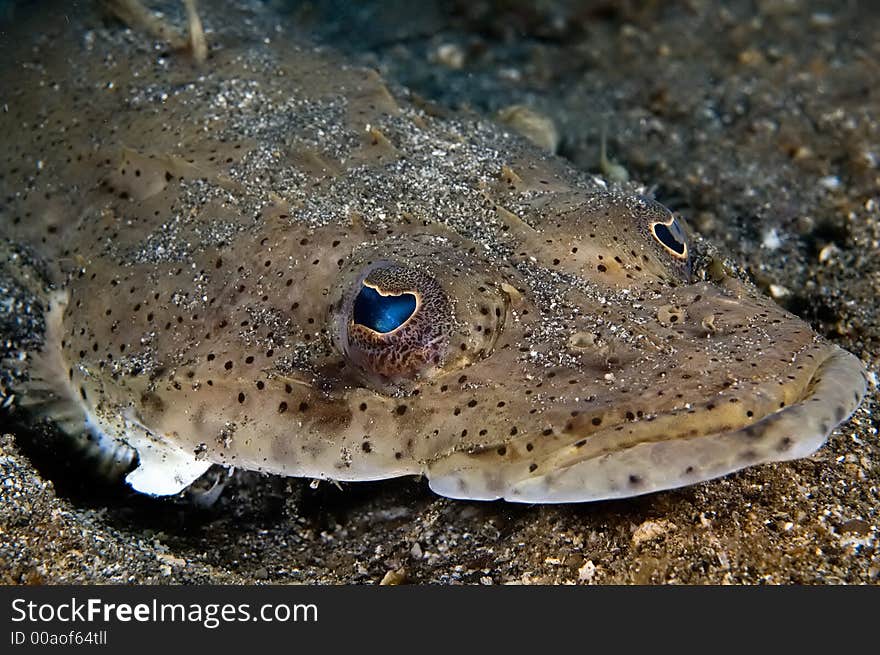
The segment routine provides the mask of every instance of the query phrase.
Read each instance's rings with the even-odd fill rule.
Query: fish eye
[[[687,239],[680,223],[677,218],[671,215],[669,221],[659,221],[651,223],[651,232],[654,237],[666,251],[676,258],[683,260],[687,260],[688,256],[688,250]]]
[[[390,261],[382,261],[366,266],[355,279],[341,300],[336,316],[336,337],[343,356],[369,377],[378,377],[385,382],[397,382],[422,376],[443,363],[454,321],[450,302],[438,281],[421,270]]]

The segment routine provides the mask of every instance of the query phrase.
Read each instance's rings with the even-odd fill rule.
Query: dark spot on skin
[[[574,443],[573,446],[576,448],[580,448],[586,445],[587,441],[585,438]]]
[[[243,403],[245,400],[245,395],[243,392],[239,392],[238,396],[237,398],[239,403]]]
[[[694,468],[693,466],[689,466],[684,470],[685,475],[690,475],[694,472]]]
[[[498,455],[503,456],[505,456],[507,452],[506,446],[502,446],[497,449],[497,451]]]
[[[399,405],[395,410],[398,415],[402,415],[406,413],[407,409],[407,405]]]
[[[823,433],[828,434],[830,431],[830,425],[826,422],[824,422],[820,424],[820,429]]]
[[[791,437],[783,437],[779,442],[777,446],[777,451],[781,453],[785,452],[791,448],[793,441]]]
[[[591,422],[593,426],[597,426],[601,425],[602,421],[603,420],[599,417],[594,417],[591,421]]]
[[[372,452],[372,447],[369,441],[364,441],[366,442],[363,442],[361,447],[362,447],[363,452],[368,453]]]
[[[152,392],[146,392],[140,395],[140,402],[143,407],[154,413],[159,413],[163,412],[165,408],[165,404],[161,397]]]
[[[631,474],[628,479],[631,486],[637,486],[641,485],[643,481],[641,477],[637,475],[633,474]]]
[[[537,464],[535,463],[531,463],[529,467],[529,472],[532,473],[538,468]]]
[[[278,414],[282,414],[286,412],[288,408],[288,406],[286,402],[283,401],[279,404],[278,409]]]
[[[839,423],[844,419],[846,412],[844,407],[838,406],[835,410],[835,420]]]

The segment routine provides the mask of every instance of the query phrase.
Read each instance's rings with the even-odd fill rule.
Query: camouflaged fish
[[[180,492],[213,465],[348,482],[422,474],[436,493],[455,498],[549,503],[625,497],[701,482],[754,464],[805,457],[857,408],[866,391],[866,374],[858,358],[827,342],[749,285],[730,277],[712,283],[696,270],[684,221],[656,202],[581,172],[498,124],[473,115],[441,114],[387,84],[374,72],[342,63],[333,55],[267,32],[238,4],[201,6],[211,47],[192,56],[169,49],[170,25],[186,20],[171,7],[165,20],[145,12],[127,28],[100,15],[17,22],[20,39],[4,56],[2,78],[2,237],[22,252],[32,252],[47,272],[44,345],[18,363],[28,380],[15,389],[19,405],[96,444],[111,457],[133,454],[127,483],[148,495]]]

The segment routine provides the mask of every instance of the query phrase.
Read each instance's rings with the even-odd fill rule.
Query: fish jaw
[[[503,500],[527,503],[562,503],[592,501],[635,496],[684,486],[716,478],[756,464],[803,458],[816,451],[827,439],[833,429],[851,416],[867,392],[867,374],[860,360],[848,352],[830,344],[823,350],[823,358],[808,381],[803,396],[795,403],[773,412],[746,426],[736,429],[688,436],[687,421],[678,431],[633,443],[614,446],[615,438],[603,440],[601,433],[570,443],[549,453],[528,457],[504,467],[485,467],[485,454],[458,453],[432,463],[426,472],[431,489],[442,496],[480,500]],[[506,444],[503,454],[508,457],[515,445]]]

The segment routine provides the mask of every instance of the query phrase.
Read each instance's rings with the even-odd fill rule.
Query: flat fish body
[[[427,108],[371,71],[347,65],[331,53],[287,43],[242,19],[236,6],[220,3],[202,8],[205,24],[215,27],[209,59],[201,66],[99,16],[18,24],[27,33],[2,64],[0,131],[9,136],[0,166],[0,236],[40,258],[48,271],[45,344],[23,360],[30,379],[17,390],[24,406],[62,420],[65,430],[89,432],[110,450],[124,443],[138,454],[127,480],[136,490],[157,495],[178,493],[214,464],[295,476],[353,481],[425,474],[434,490],[449,497],[537,502],[581,501],[635,495],[699,482],[755,464],[806,456],[853,413],[867,390],[860,360],[831,344],[748,285],[731,278],[709,283],[693,267],[686,225],[660,204],[582,173],[485,119]]]

